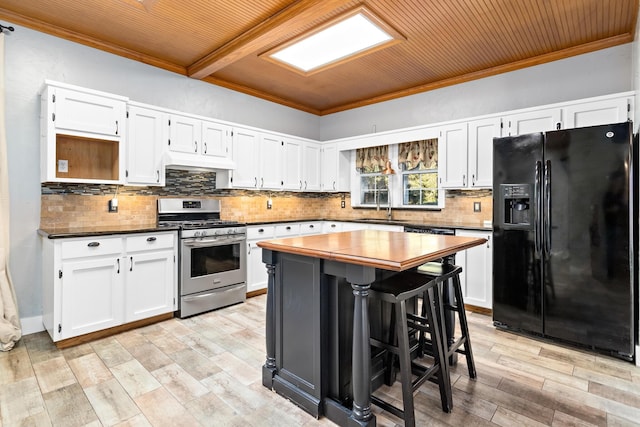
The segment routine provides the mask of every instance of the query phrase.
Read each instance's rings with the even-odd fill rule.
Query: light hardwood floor
[[[184,320],[174,319],[64,350],[57,350],[45,332],[25,336],[12,352],[0,353],[0,427],[53,425],[66,426],[102,425],[137,426],[325,426],[334,424],[325,419],[317,420],[261,385],[261,367],[264,362],[264,295],[241,304]],[[475,381],[469,379],[463,362],[453,370],[454,408],[451,414],[441,412],[436,384],[426,383],[416,395],[418,426],[625,426],[640,425],[640,369],[628,362],[523,337],[494,329],[488,316],[468,313],[478,375]],[[401,421],[374,408],[381,426],[401,425]],[[400,398],[399,388],[395,387],[379,391]]]

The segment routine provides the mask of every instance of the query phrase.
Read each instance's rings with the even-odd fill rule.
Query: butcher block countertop
[[[401,271],[418,266],[429,261],[451,255],[466,249],[486,243],[486,239],[468,237],[370,230],[361,230],[277,239],[258,242],[258,246],[264,249],[366,266],[395,271]]]

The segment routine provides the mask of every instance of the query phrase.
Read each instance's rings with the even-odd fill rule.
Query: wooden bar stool
[[[451,264],[446,260],[443,262],[434,262],[426,263],[416,269],[418,273],[424,275],[427,280],[436,282],[440,291],[438,296],[442,297],[449,291],[444,288],[451,282],[453,288],[454,298],[450,296],[436,305],[445,311],[441,313],[442,319],[457,313],[460,325],[461,335],[456,341],[453,337],[454,320],[448,326],[451,330],[447,330],[445,339],[442,341],[446,343],[444,352],[447,359],[452,361],[454,353],[458,353],[465,356],[468,370],[470,378],[476,379],[477,375],[473,356],[465,310],[460,280],[459,276],[462,271],[462,267]],[[419,341],[420,341],[421,350],[430,353],[433,345],[422,333]],[[422,312],[424,316],[424,307]]]
[[[449,373],[444,352],[445,346],[443,341],[445,337],[444,327],[440,318],[441,313],[434,304],[440,300],[436,280],[425,280],[425,276],[414,271],[404,271],[387,279],[372,283],[370,291],[370,298],[392,304],[391,330],[396,332],[385,342],[374,338],[370,338],[371,345],[398,357],[402,390],[403,410],[376,396],[370,397],[374,404],[403,419],[406,426],[415,426],[415,419],[413,393],[428,379],[438,384],[443,412],[450,412],[452,408],[452,394]],[[428,333],[434,345],[433,363],[428,367],[412,361],[410,356],[417,353],[420,342],[412,337],[417,333],[423,334]],[[423,316],[407,313],[407,301],[412,301],[419,296],[424,297],[426,302]],[[390,357],[389,360],[394,363],[395,357]]]

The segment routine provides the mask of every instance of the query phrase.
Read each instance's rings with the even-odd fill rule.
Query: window
[[[360,186],[361,190],[360,201],[363,205],[388,205],[388,176],[378,173],[376,174],[371,174],[361,175],[360,180]]]
[[[378,206],[388,204],[389,197],[388,176],[381,174],[389,157],[389,146],[381,146],[377,147],[369,147],[356,150],[356,171],[360,173],[360,205],[373,205]]]
[[[430,139],[403,143],[398,145],[398,164],[402,173],[403,205],[408,206],[439,206],[438,178],[438,168],[437,151],[438,143],[437,139]]]

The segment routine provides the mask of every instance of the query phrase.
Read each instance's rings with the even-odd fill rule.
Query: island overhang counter
[[[315,417],[326,416],[339,425],[376,426],[375,415],[371,412],[370,392],[371,353],[369,343],[370,335],[377,330],[377,319],[370,319],[368,293],[371,283],[395,274],[485,243],[485,239],[468,237],[369,230],[360,230],[271,240],[259,242],[269,276],[267,294],[266,321],[266,361],[263,367],[263,385],[292,401]]]

